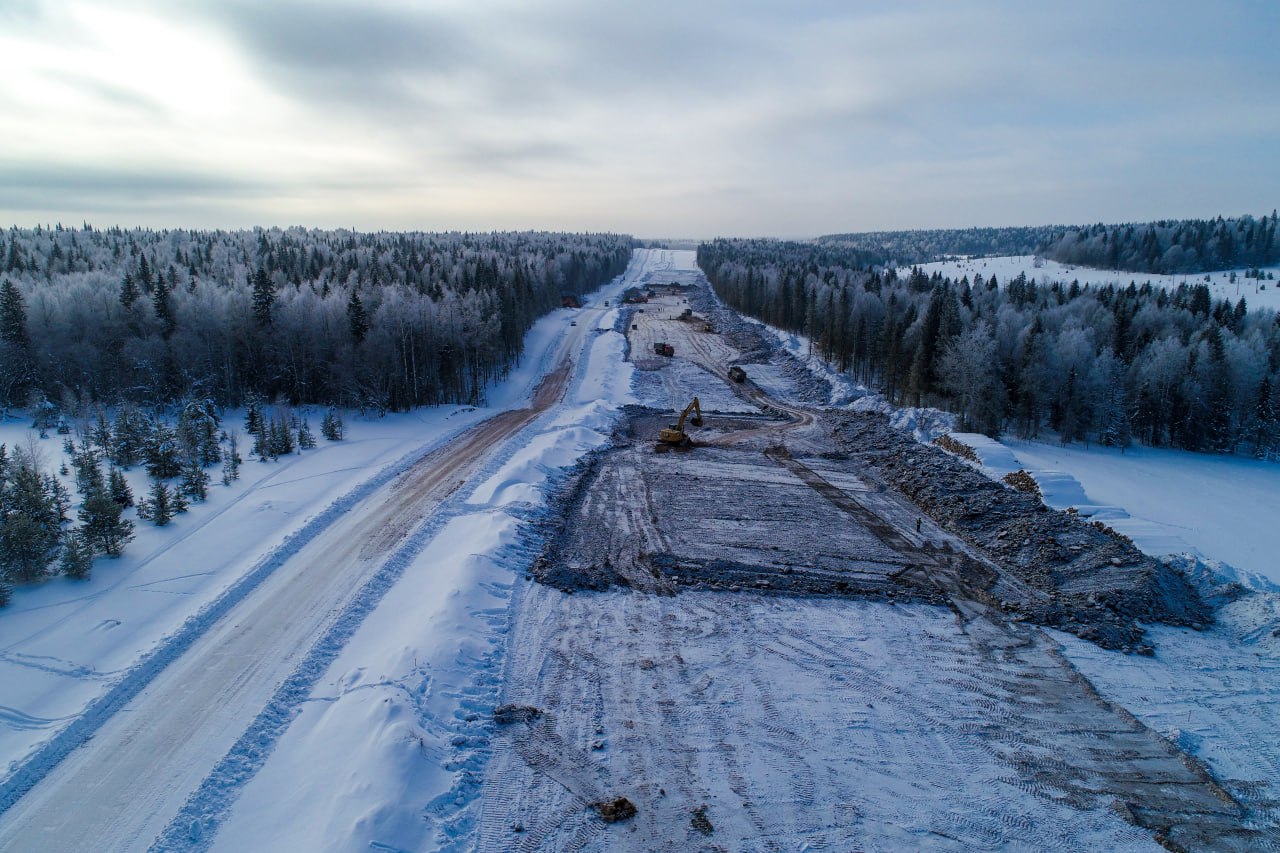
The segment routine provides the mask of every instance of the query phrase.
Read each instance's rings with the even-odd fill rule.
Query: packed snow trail
[[[569,330],[558,348],[557,366],[539,385],[530,407],[503,412],[471,429],[423,459],[311,541],[202,636],[94,734],[89,743],[74,751],[0,817],[0,850],[123,850],[147,847],[226,752],[393,549],[511,438],[565,395],[589,324],[585,322]]]

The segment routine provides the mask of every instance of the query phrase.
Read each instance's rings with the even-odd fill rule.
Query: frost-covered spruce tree
[[[297,432],[297,443],[300,450],[313,449],[316,445],[316,440],[309,425],[309,421],[303,416],[299,424]]]
[[[98,450],[105,456],[111,456],[111,423],[106,417],[106,412],[99,409],[97,413],[97,417],[88,437],[92,443],[96,445]]]
[[[73,579],[87,579],[90,574],[94,556],[93,549],[79,530],[70,530],[64,537],[63,545],[59,560],[59,569],[60,573]]]
[[[109,455],[112,462],[124,470],[136,464],[142,459],[151,431],[149,422],[135,406],[126,403],[120,406],[113,425]]]
[[[79,511],[81,525],[79,534],[90,548],[97,552],[118,558],[127,542],[133,538],[134,523],[122,517],[125,506],[114,499],[111,490],[100,483],[96,488],[86,495]],[[113,474],[120,474],[116,469],[112,469]]]
[[[120,469],[113,466],[109,469],[108,480],[108,490],[113,501],[122,507],[126,508],[134,506],[134,497],[127,481]]]
[[[229,485],[233,481],[239,479],[239,467],[243,461],[238,452],[238,434],[232,430],[227,438],[228,446],[223,456],[222,475],[222,485]]]
[[[345,426],[340,413],[336,410],[331,409],[327,412],[322,421],[321,431],[323,436],[330,441],[339,441],[344,439]]]
[[[173,504],[174,495],[164,481],[160,479],[154,479],[147,499],[140,502],[138,509],[139,516],[150,521],[158,527],[163,527],[171,521],[174,513]]]
[[[63,514],[58,493],[51,486],[57,479],[43,474],[36,451],[19,448],[6,466],[7,477],[0,495],[0,576],[10,582],[27,582],[44,576],[55,556],[61,539]]]
[[[218,438],[220,419],[213,401],[206,398],[186,402],[179,416],[177,432],[182,453],[186,458],[195,460],[202,466],[209,466],[221,461],[221,454]]]
[[[295,448],[294,436],[289,424],[288,416],[283,413],[277,413],[272,419],[269,430],[270,436],[271,453],[275,457],[288,455],[294,452]]]
[[[254,395],[250,395],[246,402],[246,408],[244,428],[248,434],[256,436],[262,434],[265,423],[263,416],[261,401]]]
[[[154,424],[148,443],[145,448],[145,466],[149,475],[158,479],[170,479],[181,474],[181,461],[177,433],[165,423],[158,421]]]
[[[203,502],[207,497],[207,490],[210,478],[204,467],[199,464],[198,460],[191,459],[183,467],[181,484],[178,489],[179,493],[197,502]]]

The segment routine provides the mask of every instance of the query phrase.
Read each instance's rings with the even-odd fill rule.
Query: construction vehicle
[[[690,404],[683,410],[679,418],[678,422],[660,430],[658,437],[658,451],[664,451],[671,447],[688,447],[693,443],[684,429],[685,423],[691,412],[695,412],[691,422],[694,426],[701,426],[703,422],[699,399],[695,396]]]
[[[655,354],[670,357],[674,356],[674,347],[668,343],[662,342],[655,342],[653,346]]]
[[[692,309],[686,307],[680,315],[678,319],[685,321],[691,321],[693,318],[693,314]]]
[[[715,331],[712,323],[708,321],[703,323],[703,331],[708,333],[712,333]]]
[[[732,381],[740,383],[745,381],[747,377],[743,368],[737,365],[729,367],[728,376]]]

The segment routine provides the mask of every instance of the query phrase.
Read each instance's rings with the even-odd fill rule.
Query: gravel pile
[[[1006,611],[1040,624],[1057,627],[1109,648],[1150,653],[1140,622],[1155,622],[1203,629],[1211,619],[1211,611],[1183,575],[1138,551],[1128,540],[1066,513],[1051,510],[1034,497],[1000,485],[936,448],[922,445],[892,428],[883,414],[830,412],[837,440],[846,452],[866,454],[867,462],[885,482],[902,492],[945,528],[986,552],[1017,583],[989,585],[988,590]],[[1039,594],[1028,596],[1015,593],[1022,584]]]

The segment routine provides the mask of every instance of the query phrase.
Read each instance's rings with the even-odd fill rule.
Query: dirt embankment
[[[831,413],[836,439],[846,452],[859,454],[884,481],[906,495],[946,529],[985,551],[1015,583],[985,582],[983,587],[1007,612],[1034,622],[1060,628],[1106,647],[1149,653],[1139,622],[1157,622],[1203,629],[1212,619],[1211,611],[1184,577],[1162,563],[1143,554],[1126,539],[1066,513],[1051,510],[1032,496],[1000,485],[935,447],[923,446],[891,428],[883,415],[867,413]],[[1033,594],[1015,594],[1020,586]]]

